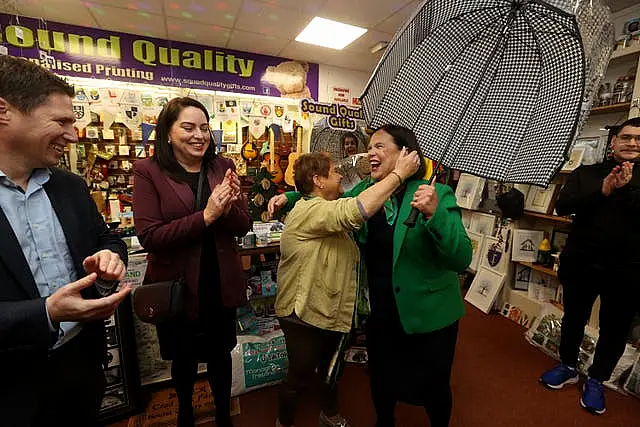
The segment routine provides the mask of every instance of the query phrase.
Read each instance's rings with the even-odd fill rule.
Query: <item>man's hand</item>
[[[64,321],[73,321],[82,322],[106,319],[112,315],[120,303],[130,292],[132,288],[130,284],[120,288],[119,291],[107,297],[96,299],[84,299],[81,294],[82,290],[91,286],[97,278],[97,274],[94,272],[74,282],[68,284],[59,289],[46,299],[46,306],[52,323],[57,324]]]
[[[287,204],[287,198],[284,194],[280,194],[273,197],[269,200],[268,205],[268,210],[269,218],[272,218],[276,211],[277,211],[283,207]]]
[[[83,262],[83,267],[87,273],[96,273],[98,278],[107,281],[119,281],[124,278],[126,271],[126,267],[118,254],[106,249],[98,252],[91,256],[86,258]]]
[[[436,189],[434,183],[428,185],[420,185],[415,193],[412,202],[409,204],[413,207],[417,209],[428,217],[432,216],[435,212],[438,206],[439,201]]]
[[[622,187],[626,185],[631,181],[633,174],[633,164],[629,162],[624,162],[620,165],[614,167],[607,177],[604,178],[602,185],[602,194],[605,196],[610,196],[614,190]]]

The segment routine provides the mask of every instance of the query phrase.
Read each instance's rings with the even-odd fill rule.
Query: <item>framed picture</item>
[[[524,195],[524,199],[526,200],[531,187],[529,184],[523,184],[517,183],[519,184],[514,184],[514,188],[518,190]]]
[[[582,155],[581,164],[585,165],[589,165],[602,162],[605,156],[608,144],[608,135],[602,135],[598,137],[577,138],[573,148],[574,150],[579,147],[584,149],[584,154]]]
[[[550,184],[548,188],[544,188],[536,186],[531,186],[526,199],[525,200],[525,210],[546,214],[552,213],[553,208],[554,197],[558,188],[557,184]]]
[[[482,249],[480,252],[479,263],[479,267],[487,268],[502,274],[506,273],[510,261],[510,257],[506,249],[506,242],[501,243],[497,237],[485,236]]]
[[[470,264],[468,268],[474,272],[478,269],[480,252],[482,249],[485,235],[471,231],[467,231],[467,235],[468,235],[471,241],[472,249],[472,259]]]
[[[99,139],[99,132],[98,128],[94,127],[87,127],[85,131],[86,133],[86,138],[91,139]]]
[[[117,332],[115,326],[112,327],[109,327],[105,328],[107,345],[109,347],[113,347],[119,345]]]
[[[113,367],[104,371],[105,373],[105,379],[106,385],[107,387],[122,383],[122,374],[120,368],[121,367]]]
[[[551,276],[537,271],[532,271],[528,289],[528,298],[542,302],[547,302],[554,301],[557,295],[558,281]]]
[[[350,348],[345,352],[345,359],[347,362],[359,364],[366,364],[368,360],[367,348],[363,347],[354,346]]]
[[[544,237],[544,231],[532,230],[514,229],[513,236],[512,253],[511,255],[512,261],[535,262],[537,257],[537,251],[540,244]]]
[[[124,386],[117,386],[105,391],[105,393],[101,405],[101,410],[105,410],[121,406],[127,406],[127,401],[126,392]]]
[[[493,235],[495,221],[496,217],[494,215],[477,212],[473,212],[471,215],[470,225],[469,229],[471,231],[489,236]]]
[[[455,193],[458,206],[467,209],[476,209],[479,205],[482,197],[482,193],[485,183],[485,179],[468,174],[462,173],[458,182]]]
[[[237,126],[235,121],[229,120],[223,121],[222,128],[223,132],[222,143],[236,143],[237,139]]]
[[[505,275],[484,267],[480,267],[464,299],[485,313],[488,313],[493,305],[498,294],[504,282]]]
[[[532,268],[522,265],[516,264],[515,268],[514,281],[514,289],[528,291],[529,286]]]
[[[553,230],[552,239],[551,243],[552,247],[557,249],[558,252],[562,252],[566,244],[569,234],[569,233],[565,231]]]
[[[577,146],[572,149],[569,158],[564,164],[561,171],[566,172],[571,172],[579,167],[582,163],[585,154],[586,146]]]
[[[463,225],[467,231],[470,227],[471,223],[472,212],[468,210],[462,209],[461,212],[461,217]]]
[[[111,348],[113,349],[108,349],[107,352],[106,358],[108,363],[107,367],[119,366],[120,364],[120,358],[119,349],[117,348]]]

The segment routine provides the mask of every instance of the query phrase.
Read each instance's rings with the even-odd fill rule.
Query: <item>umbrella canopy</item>
[[[577,21],[572,9],[574,1],[494,0],[426,0],[395,36],[376,68],[361,98],[365,118],[373,129],[389,123],[413,128],[426,158],[438,159],[446,166],[499,181],[528,183],[546,186],[563,162],[568,148],[574,139],[582,112],[586,70],[584,50]]]

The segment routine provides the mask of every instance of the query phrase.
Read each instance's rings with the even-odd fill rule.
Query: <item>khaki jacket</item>
[[[283,318],[294,313],[303,321],[321,329],[340,332],[349,332],[351,328],[357,291],[359,262],[359,250],[350,232],[358,229],[365,222],[358,206],[357,198],[346,198],[330,201],[317,197],[306,200],[300,200],[287,216],[280,244],[281,257],[278,269],[278,290],[276,302],[276,315]]]

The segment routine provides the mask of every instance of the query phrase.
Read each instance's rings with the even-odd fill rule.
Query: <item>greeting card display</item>
[[[485,313],[488,313],[493,305],[504,282],[505,275],[484,267],[480,267],[464,299]]]

